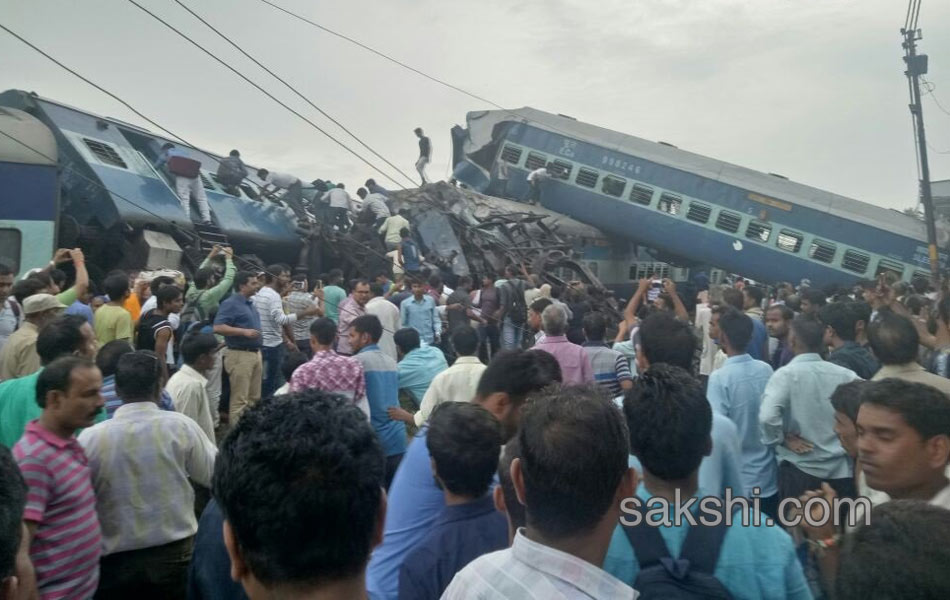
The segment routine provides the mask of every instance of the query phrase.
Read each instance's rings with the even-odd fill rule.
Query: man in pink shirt
[[[28,486],[27,502],[23,517],[27,528],[31,559],[34,565],[41,599],[91,598],[98,585],[102,540],[90,470],[86,456],[75,436],[77,429],[91,427],[105,404],[100,392],[102,382],[101,373],[90,360],[74,356],[67,356],[55,360],[44,368],[37,379],[36,390],[37,401],[43,409],[41,416],[28,424],[23,435],[13,448],[13,454]]]
[[[568,341],[566,337],[567,323],[567,316],[564,310],[555,304],[545,308],[541,315],[544,338],[531,349],[547,352],[555,357],[561,368],[564,385],[589,383],[594,381],[593,369],[587,353],[583,347]]]

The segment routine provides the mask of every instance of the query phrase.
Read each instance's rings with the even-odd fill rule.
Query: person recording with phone
[[[310,342],[310,325],[318,318],[324,316],[323,297],[323,288],[322,281],[318,280],[312,291],[308,290],[307,274],[299,273],[292,276],[290,291],[284,301],[288,311],[299,314],[313,308],[317,311],[313,316],[298,319],[291,326],[294,344],[299,351],[311,358],[313,353]]]

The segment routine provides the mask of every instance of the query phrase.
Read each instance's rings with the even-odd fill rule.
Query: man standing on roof
[[[288,190],[281,198],[293,211],[299,220],[306,222],[307,217],[302,204],[302,183],[300,179],[295,176],[289,174],[273,172],[273,174],[266,169],[260,169],[257,174],[258,178],[265,183],[261,189],[261,195],[263,196],[281,189]]]
[[[550,177],[551,173],[550,171],[551,163],[532,171],[527,175],[527,180],[530,186],[528,198],[528,203],[534,205],[540,204],[541,200],[541,188],[542,182]]]
[[[218,169],[216,174],[218,183],[222,186],[225,192],[233,196],[240,197],[239,185],[248,175],[248,171],[240,157],[239,151],[235,149],[230,152],[228,157],[220,160]]]
[[[164,168],[175,182],[175,189],[186,217],[190,221],[190,198],[194,195],[203,224],[210,224],[211,220],[206,193],[200,177],[201,162],[188,157],[172,143],[165,143],[154,166],[156,170]]]
[[[423,134],[422,128],[417,128],[413,131],[419,139],[419,146],[420,154],[415,166],[421,178],[422,186],[430,182],[424,168],[431,162],[431,143],[429,138]]]
[[[346,191],[344,183],[338,183],[335,187],[326,192],[322,198],[323,201],[329,205],[329,225],[338,227],[339,231],[344,232],[349,230],[350,224],[348,213],[354,210],[354,204],[352,199]]]

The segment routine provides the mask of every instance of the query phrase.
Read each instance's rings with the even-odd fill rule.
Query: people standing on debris
[[[390,192],[386,189],[376,183],[374,179],[370,178],[371,179],[367,179],[364,185],[371,194],[380,194],[388,199],[390,196]]]
[[[264,184],[261,188],[261,197],[273,196],[279,188],[287,191],[280,199],[288,205],[295,214],[299,221],[306,222],[307,216],[302,203],[302,183],[300,179],[293,175],[282,173],[272,173],[265,169],[259,169],[257,176]]]
[[[365,307],[370,298],[370,289],[369,284],[364,278],[353,282],[351,294],[339,304],[339,310],[337,352],[348,356],[354,354],[356,350],[350,346],[350,330],[352,322],[367,313]]]
[[[496,171],[497,189],[495,190],[498,197],[507,198],[508,194],[509,176],[509,169],[508,162],[503,157],[499,157],[496,162]]]
[[[400,307],[402,327],[409,327],[416,330],[424,342],[429,345],[438,344],[441,337],[441,320],[437,312],[436,304],[431,295],[426,293],[425,287],[422,281],[415,279],[410,282],[413,296],[403,301]]]
[[[364,188],[359,188],[357,194],[363,201],[362,213],[370,212],[373,216],[374,227],[378,230],[388,218],[392,216],[389,208],[386,203],[386,197],[380,194],[370,193]]]
[[[321,200],[329,205],[329,225],[336,228],[342,232],[348,231],[351,225],[348,217],[349,213],[354,211],[354,207],[353,200],[345,190],[345,185],[339,182],[335,187],[326,192],[322,197]]]
[[[401,209],[398,213],[387,218],[378,228],[378,233],[383,236],[387,252],[391,252],[398,249],[403,237],[401,233],[403,229],[408,231],[410,226],[408,219],[409,211],[406,209]]]
[[[248,170],[240,157],[240,153],[237,149],[230,151],[229,156],[220,160],[216,175],[218,183],[222,186],[225,192],[233,196],[240,197],[240,192],[239,185],[248,175]]]
[[[421,179],[421,185],[431,183],[425,171],[426,167],[431,161],[431,143],[429,138],[423,134],[423,130],[417,127],[414,131],[419,140],[419,157],[415,165]]]
[[[257,292],[260,286],[255,273],[248,271],[239,271],[234,277],[234,293],[221,303],[214,321],[214,333],[224,336],[227,349],[224,359],[224,367],[229,376],[230,390],[230,426],[234,426],[245,409],[258,402],[261,397],[262,375],[261,342],[261,322],[259,313],[251,299]]]
[[[187,221],[191,219],[190,201],[193,196],[198,206],[200,217],[203,224],[211,224],[211,218],[207,198],[203,183],[200,177],[201,162],[188,157],[172,143],[165,143],[154,166],[156,170],[165,169],[175,183],[175,189],[180,201],[181,206]]]
[[[397,265],[401,267],[405,272],[406,276],[414,279],[420,276],[422,256],[419,251],[418,247],[412,239],[410,230],[407,228],[402,228],[399,233],[401,239],[398,247],[397,260]]]
[[[551,177],[550,169],[553,165],[549,162],[548,164],[532,171],[527,176],[527,180],[529,184],[529,190],[527,200],[528,204],[536,205],[541,203],[541,187],[544,181]]]

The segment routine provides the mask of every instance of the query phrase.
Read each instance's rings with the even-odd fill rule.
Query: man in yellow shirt
[[[133,323],[132,316],[124,306],[129,294],[129,288],[128,279],[125,274],[117,273],[107,277],[104,283],[104,288],[109,297],[110,301],[96,312],[94,325],[96,336],[100,346],[117,339],[132,342]]]

